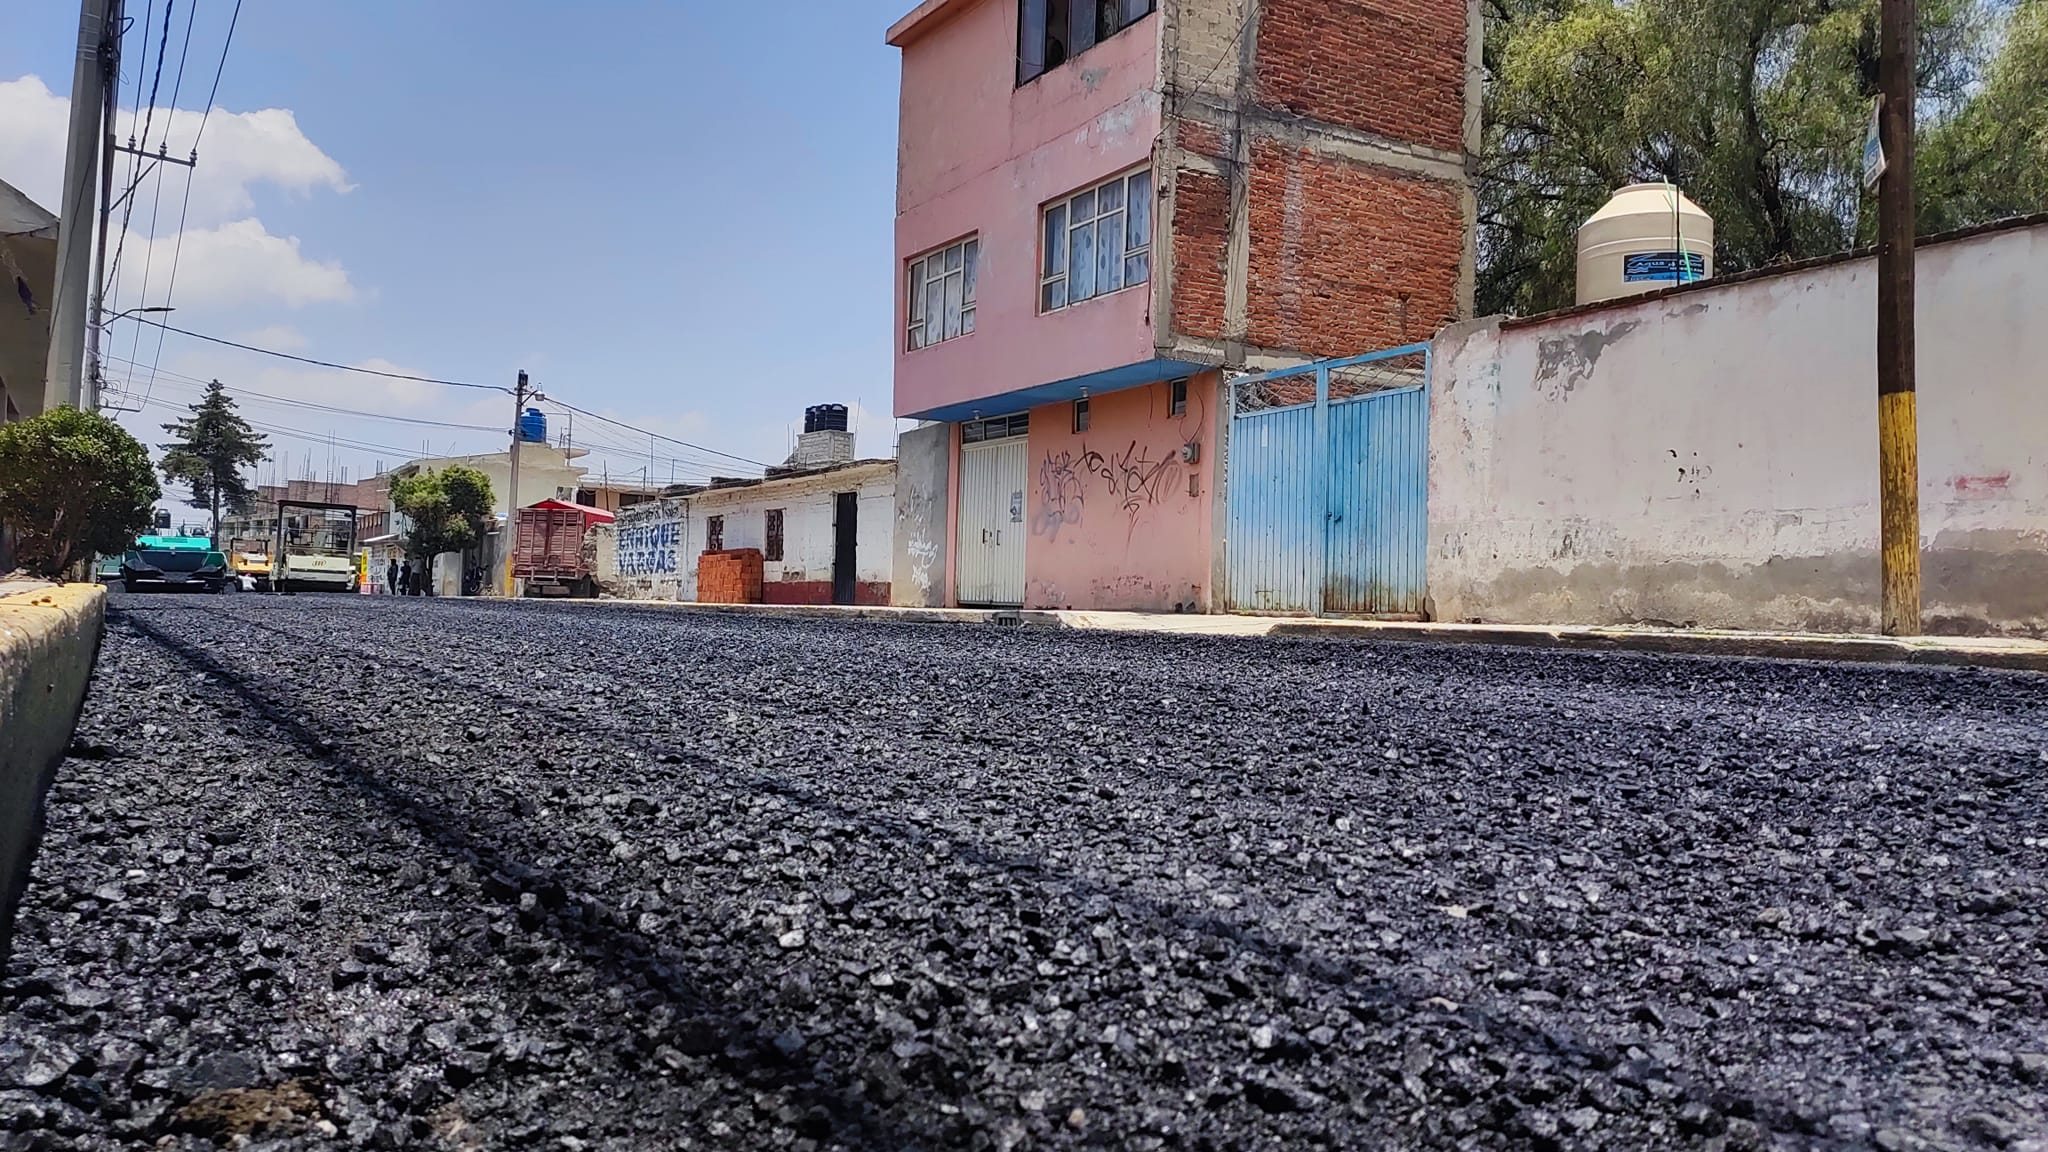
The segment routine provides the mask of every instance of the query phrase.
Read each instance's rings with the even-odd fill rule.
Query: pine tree
[[[223,511],[241,512],[254,494],[241,471],[266,459],[268,444],[239,414],[218,379],[210,383],[204,396],[190,407],[191,416],[162,427],[177,438],[161,446],[166,452],[160,468],[168,480],[189,486],[191,506],[210,510],[213,535],[218,535]]]

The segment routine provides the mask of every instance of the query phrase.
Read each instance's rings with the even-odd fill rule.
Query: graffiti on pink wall
[[[1038,505],[1032,524],[1034,534],[1056,541],[1063,527],[1082,523],[1091,491],[1101,506],[1115,507],[1132,518],[1158,503],[1175,489],[1182,467],[1178,453],[1155,454],[1155,449],[1132,440],[1123,448],[1105,455],[1082,443],[1078,453],[1070,449],[1046,450],[1037,469]]]

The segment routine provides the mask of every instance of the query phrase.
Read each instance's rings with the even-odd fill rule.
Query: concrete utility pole
[[[513,572],[517,554],[519,501],[518,496],[521,447],[521,422],[527,400],[530,394],[528,373],[522,369],[516,376],[514,420],[509,458],[510,462],[508,488],[508,538],[503,576],[503,593],[508,599],[516,595]]]
[[[115,159],[121,41],[119,34],[108,36],[103,88],[103,143],[101,155],[99,210],[96,251],[98,268],[95,276],[90,318],[83,398],[88,411],[100,410],[103,375],[100,347],[105,323],[104,302],[107,285],[107,236],[113,208],[112,187]],[[123,0],[108,0],[107,27],[118,31],[124,18]]]
[[[1914,121],[1916,53],[1916,0],[1881,0],[1879,83],[1882,95],[1880,130],[1884,169],[1879,182],[1877,361],[1881,519],[1882,631],[1888,635],[1918,635],[1921,630],[1921,607],[1916,416]]]
[[[63,187],[61,193],[57,263],[51,321],[51,341],[46,361],[45,408],[84,406],[81,367],[87,329],[88,287],[92,277],[94,194],[92,179],[102,145],[99,134],[113,78],[107,73],[116,41],[109,18],[110,0],[81,0],[78,42],[70,104],[70,120]]]

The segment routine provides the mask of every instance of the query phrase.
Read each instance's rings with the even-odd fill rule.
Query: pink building
[[[1477,124],[1467,60],[1476,47],[1463,0],[1060,0],[925,0],[887,32],[903,55],[897,217],[895,414],[932,422],[903,438],[898,502],[897,595],[901,603],[1208,611],[1213,605],[1220,562],[1219,451],[1227,423],[1218,369],[1283,365],[1414,339],[1469,311],[1471,199],[1463,162]]]

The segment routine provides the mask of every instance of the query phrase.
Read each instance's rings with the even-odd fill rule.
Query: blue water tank
[[[547,439],[547,424],[545,414],[537,408],[527,408],[518,420],[518,432],[520,441],[530,443],[545,443]]]

